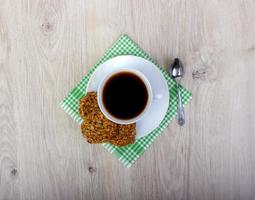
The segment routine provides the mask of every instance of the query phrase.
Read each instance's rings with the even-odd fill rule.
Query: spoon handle
[[[177,113],[178,123],[181,127],[182,126],[185,124],[185,119],[184,108],[182,102],[181,94],[180,91],[180,87],[179,83],[177,83],[177,87],[178,99],[178,108]]]

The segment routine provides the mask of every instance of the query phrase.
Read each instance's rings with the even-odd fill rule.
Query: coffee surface
[[[113,116],[120,119],[131,119],[137,116],[142,113],[146,106],[148,99],[148,92],[145,84],[141,78],[134,74],[129,72],[121,72],[116,74],[109,78],[105,85],[103,89],[103,103],[108,112]]]

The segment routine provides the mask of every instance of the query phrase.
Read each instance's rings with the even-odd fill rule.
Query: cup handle
[[[163,95],[161,94],[157,94],[153,96],[154,101],[155,100],[159,100],[163,98]]]

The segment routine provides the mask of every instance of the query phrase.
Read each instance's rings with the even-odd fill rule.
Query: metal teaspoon
[[[169,72],[172,78],[176,81],[177,85],[177,92],[178,102],[177,115],[178,123],[181,127],[182,126],[185,124],[185,117],[184,110],[182,102],[182,100],[180,92],[180,81],[184,73],[183,65],[182,65],[181,61],[177,58],[175,58],[172,64]]]

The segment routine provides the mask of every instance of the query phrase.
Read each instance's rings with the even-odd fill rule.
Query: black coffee
[[[103,103],[108,112],[115,117],[121,119],[129,119],[133,118],[137,116],[145,109],[148,99],[148,92],[146,86],[142,80],[136,75],[132,73],[128,72],[121,72],[116,74],[109,78],[105,85],[103,89]]]

